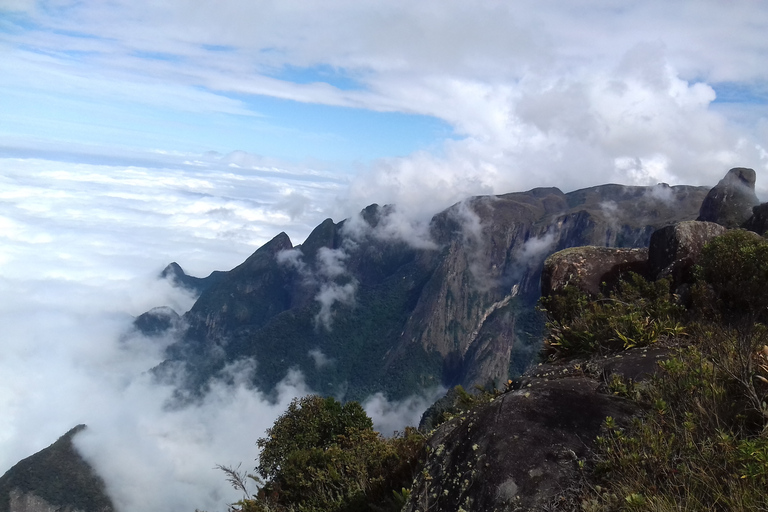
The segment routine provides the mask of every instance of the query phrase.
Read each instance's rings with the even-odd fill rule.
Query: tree
[[[424,438],[416,429],[408,429],[401,435],[387,440],[373,430],[372,422],[358,402],[342,404],[334,399],[313,395],[293,400],[288,409],[256,444],[262,449],[257,471],[266,481],[256,496],[250,496],[235,505],[234,510],[241,512],[257,512],[292,510],[352,511],[377,507],[381,510],[398,509],[395,491],[406,492],[402,489],[409,486],[423,450]],[[243,482],[245,477],[234,472]]]
[[[363,431],[374,431],[372,422],[358,402],[349,402],[343,405],[332,397],[325,398],[315,395],[311,395],[301,398],[297,398],[292,401],[287,411],[277,419],[273,427],[267,430],[267,437],[258,440],[257,445],[262,449],[257,470],[264,479],[278,479],[289,457],[295,452],[317,449],[324,450],[337,443],[338,437]]]

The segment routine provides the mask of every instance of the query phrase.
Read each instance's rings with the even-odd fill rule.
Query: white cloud
[[[199,402],[179,409],[166,407],[172,389],[154,384],[146,372],[161,361],[170,337],[145,338],[130,330],[133,317],[157,306],[170,306],[181,314],[192,306],[195,297],[156,277],[165,264],[177,259],[191,273],[204,276],[213,269],[231,269],[283,228],[301,240],[316,221],[311,215],[293,220],[270,210],[283,185],[312,191],[315,177],[275,172],[267,180],[259,170],[222,171],[210,164],[191,171],[183,165],[156,168],[68,163],[46,160],[1,158],[0,227],[0,322],[3,326],[3,356],[0,371],[0,472],[43,448],[79,422],[90,426],[75,442],[106,480],[120,511],[206,508],[212,512],[239,498],[232,493],[222,473],[212,470],[216,464],[255,465],[255,441],[284,409],[291,398],[308,392],[297,373],[289,374],[279,388],[277,403],[246,387],[248,374],[259,369],[246,360],[230,367],[225,383],[219,383]]]
[[[381,393],[377,393],[364,400],[362,404],[366,412],[373,420],[374,428],[385,436],[390,436],[397,432],[402,432],[408,426],[418,426],[421,418],[426,409],[447,392],[444,388],[436,388],[424,392],[420,395],[414,395],[400,401],[390,401]]]
[[[314,362],[317,369],[321,369],[333,363],[335,361],[330,358],[323,353],[321,349],[315,348],[308,351],[308,356],[312,358]]]
[[[137,378],[112,398],[120,405],[105,403],[103,412],[89,423],[89,428],[76,438],[76,446],[106,480],[108,491],[120,511],[176,509],[194,509],[222,510],[224,505],[240,498],[230,487],[223,474],[213,468],[217,465],[255,467],[258,454],[255,442],[287,407],[291,399],[308,393],[300,374],[290,373],[278,387],[278,399],[273,403],[241,382],[233,387],[217,383],[200,402],[180,408],[167,408],[166,403],[173,391],[169,388],[160,388],[145,378]]]
[[[314,298],[320,305],[320,309],[315,317],[315,322],[328,330],[332,329],[334,306],[338,303],[352,308],[356,303],[357,281],[353,280],[344,284],[340,284],[333,282],[326,282],[321,284],[320,289]]]

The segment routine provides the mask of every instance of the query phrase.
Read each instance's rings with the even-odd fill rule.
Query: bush
[[[765,330],[753,331],[747,339],[738,331],[711,325],[697,328],[692,337],[694,343],[660,365],[660,372],[651,385],[639,391],[639,401],[648,412],[623,428],[609,418],[606,422],[606,434],[598,439],[598,460],[595,470],[600,482],[593,490],[593,496],[585,501],[585,509],[594,511],[624,509],[653,510],[708,510],[737,511],[766,510],[768,506],[768,443],[765,400],[768,386],[763,380],[768,372],[765,367],[766,355],[762,348],[768,340]]]
[[[768,241],[752,232],[741,230],[731,230],[709,242],[704,248],[697,262],[695,272],[698,279],[710,287],[715,308],[721,312],[726,322],[744,322],[748,325],[758,320],[765,321],[768,300]]]
[[[405,487],[409,487],[424,446],[424,437],[412,428],[391,439],[386,439],[373,430],[371,421],[357,401],[342,404],[332,398],[310,396],[294,400],[286,411],[257,443],[262,450],[257,471],[267,482],[262,484],[259,478],[253,477],[261,486],[256,495],[247,495],[245,499],[234,505],[232,510],[240,512],[257,512],[299,510],[348,511],[375,508],[382,510],[399,510]],[[242,475],[228,468],[223,468],[234,487],[246,491],[245,480],[251,475]]]
[[[541,302],[549,318],[550,335],[548,341],[549,350],[564,355],[593,353],[651,343],[666,334],[687,333],[686,346],[675,349],[674,356],[660,364],[657,374],[650,383],[627,383],[617,378],[607,384],[614,394],[636,401],[644,412],[623,426],[607,417],[603,435],[597,439],[597,452],[587,475],[590,481],[581,505],[584,511],[641,510],[663,511],[694,510],[745,511],[768,509],[768,327],[755,321],[765,321],[768,304],[768,242],[738,230],[719,237],[705,247],[696,270],[697,282],[692,290],[694,309],[687,312],[674,304],[666,282],[647,283],[636,277],[620,285],[615,294],[593,300],[574,289]]]
[[[276,420],[274,426],[267,430],[267,437],[258,439],[257,445],[262,449],[257,470],[263,478],[279,482],[285,469],[290,463],[289,459],[297,453],[317,449],[324,450],[337,444],[339,436],[352,435],[364,431],[372,431],[374,425],[358,402],[350,402],[343,405],[332,397],[325,398],[315,395],[309,396],[294,399],[289,406],[287,411]]]
[[[646,346],[662,338],[683,334],[683,328],[680,322],[684,309],[673,302],[669,289],[669,280],[649,282],[635,273],[629,275],[627,280],[620,282],[615,292],[593,299],[573,286],[567,286],[562,293],[541,299],[539,308],[547,314],[548,335],[545,341],[545,349],[550,355],[563,356],[573,356],[627,349],[637,346]]]

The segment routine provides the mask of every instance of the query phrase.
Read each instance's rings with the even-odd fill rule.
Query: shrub
[[[257,443],[262,450],[257,470],[267,483],[253,476],[240,474],[229,468],[223,468],[234,487],[246,492],[246,498],[233,505],[232,510],[239,512],[259,512],[297,510],[349,511],[376,508],[380,510],[399,510],[404,493],[404,487],[409,487],[424,447],[424,437],[412,427],[391,439],[386,439],[373,430],[371,421],[357,401],[342,404],[332,398],[309,396],[294,400],[286,411]],[[250,476],[260,487],[255,495],[247,494],[245,482]]]
[[[624,509],[633,509],[630,502],[639,510],[710,510],[735,511],[766,510],[768,506],[768,425],[765,401],[768,390],[768,332],[759,326],[748,333],[714,324],[691,327],[691,345],[678,351],[674,357],[661,363],[659,373],[650,386],[642,387],[636,396],[647,412],[623,428],[610,419],[606,423],[606,434],[598,439],[598,456],[596,471],[600,484],[585,502],[594,511]]]
[[[743,322],[748,325],[757,320],[765,321],[768,302],[768,241],[752,232],[741,230],[731,230],[709,242],[704,248],[697,262],[695,272],[698,279],[710,287],[713,293],[712,298],[715,302],[716,309],[720,311],[727,322]]]
[[[684,309],[673,302],[669,289],[669,280],[649,282],[637,274],[630,274],[627,280],[620,282],[615,292],[594,299],[572,286],[567,286],[562,293],[541,299],[539,308],[547,314],[548,335],[545,341],[545,349],[550,355],[563,356],[572,356],[627,349],[637,346],[646,346],[668,336],[675,336],[684,333],[680,322]]]

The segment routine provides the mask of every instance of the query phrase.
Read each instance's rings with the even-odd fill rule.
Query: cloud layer
[[[0,377],[0,472],[50,444],[76,424],[85,423],[90,427],[75,439],[77,447],[104,479],[119,511],[221,509],[238,498],[215,465],[254,467],[257,454],[255,442],[296,397],[309,393],[299,372],[289,372],[272,397],[247,386],[262,361],[246,360],[229,366],[225,381],[215,383],[205,398],[182,407],[171,407],[173,388],[154,382],[146,371],[159,363],[170,338],[146,338],[130,330],[134,316],[163,304],[183,313],[193,304],[194,297],[156,277],[165,264],[174,259],[196,276],[237,265],[280,230],[286,230],[301,242],[320,211],[338,191],[341,181],[323,174],[254,166],[250,155],[207,156],[198,161],[151,167],[56,162],[37,159],[0,159],[3,172],[0,199],[0,323],[4,326]],[[428,405],[423,397],[394,404],[379,396],[375,402],[376,426],[385,429],[402,428]],[[343,272],[343,260],[330,252],[322,256],[324,276],[332,278]],[[302,206],[292,215],[281,206],[298,195]],[[334,364],[318,348],[311,354],[317,365]]]

